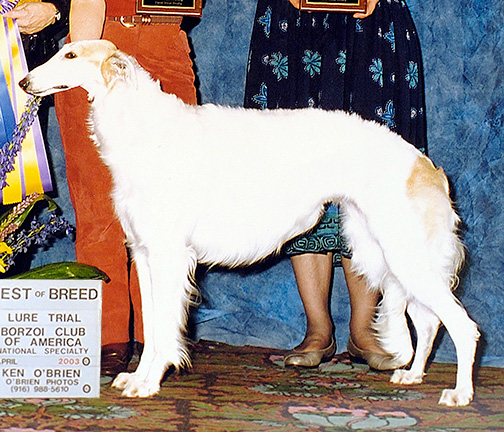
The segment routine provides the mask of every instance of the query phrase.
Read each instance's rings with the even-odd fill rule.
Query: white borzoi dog
[[[113,383],[127,396],[147,397],[158,392],[163,374],[171,364],[177,368],[190,363],[184,337],[188,306],[193,289],[196,263],[236,266],[252,264],[277,251],[288,240],[316,225],[326,202],[340,203],[345,214],[344,231],[353,252],[353,265],[383,297],[376,326],[383,349],[394,354],[397,368],[410,362],[414,352],[404,312],[410,316],[417,332],[416,356],[409,370],[396,370],[390,381],[402,384],[420,383],[439,325],[443,323],[455,343],[458,359],[456,388],[444,390],[439,403],[451,406],[467,405],[473,397],[472,370],[478,334],[477,327],[451,292],[464,252],[456,233],[459,220],[450,202],[447,179],[441,169],[436,169],[428,158],[385,127],[342,112],[331,112],[315,109],[261,111],[210,105],[188,106],[172,94],[166,94],[138,63],[105,40],[69,43],[47,63],[30,72],[20,84],[25,91],[42,96],[82,85],[91,100],[91,134],[114,179],[113,201],[137,266],[141,289],[146,346],[136,372],[120,374]]]

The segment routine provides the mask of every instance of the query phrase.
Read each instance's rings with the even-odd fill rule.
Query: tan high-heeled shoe
[[[359,362],[363,361],[368,364],[371,368],[378,370],[386,370],[395,369],[403,365],[398,365],[397,359],[394,355],[386,353],[379,353],[367,350],[360,349],[353,341],[350,336],[347,343],[347,350],[351,358],[355,359]]]
[[[287,368],[289,366],[306,367],[311,368],[319,366],[323,362],[331,360],[334,355],[336,350],[336,346],[334,338],[332,337],[330,345],[326,348],[320,350],[303,352],[295,349],[291,350],[284,358],[284,364]]]

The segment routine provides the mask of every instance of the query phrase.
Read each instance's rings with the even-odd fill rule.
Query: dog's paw
[[[391,383],[405,385],[409,385],[420,384],[423,379],[423,374],[420,375],[413,371],[404,369],[395,370],[390,380]]]
[[[152,383],[145,380],[140,377],[135,373],[120,373],[115,379],[112,384],[112,387],[122,390],[122,395],[128,397],[139,397],[143,398],[147,397],[152,396],[158,393],[160,388],[159,383]]]
[[[441,405],[449,406],[451,407],[466,406],[472,401],[473,397],[473,389],[444,389],[438,403]]]

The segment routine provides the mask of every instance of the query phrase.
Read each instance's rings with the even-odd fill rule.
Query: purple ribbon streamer
[[[0,0],[0,14],[2,14],[2,15],[10,11],[15,7],[18,2],[18,0],[13,1],[5,0]]]

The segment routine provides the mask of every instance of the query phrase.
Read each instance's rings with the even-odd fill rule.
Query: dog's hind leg
[[[432,247],[429,242],[414,242],[414,236],[409,241],[408,247],[398,248],[388,248],[387,259],[396,278],[400,281],[411,304],[411,313],[419,332],[419,344],[414,364],[409,372],[398,372],[394,380],[404,383],[408,383],[421,380],[426,361],[429,354],[439,321],[444,325],[456,348],[458,364],[456,385],[454,389],[444,390],[439,403],[448,406],[465,406],[471,402],[473,395],[472,368],[479,334],[477,326],[468,316],[464,308],[451,292],[452,276],[458,267],[460,254],[456,247],[443,247],[436,243]],[[433,239],[455,238],[452,234],[444,235],[441,230]],[[408,240],[406,233],[402,238]],[[438,318],[430,316],[429,312]],[[457,246],[456,242],[451,242]]]
[[[377,337],[382,348],[387,352],[394,355],[393,360],[387,363],[387,369],[396,369],[409,363],[413,355],[413,350],[410,333],[405,315],[406,305],[406,300],[403,288],[399,283],[391,274],[387,274],[381,283],[382,299],[379,305],[376,319],[373,326],[377,333]]]
[[[176,249],[165,245],[169,242],[162,244],[165,248],[142,252],[135,254],[135,260],[139,276],[142,301],[142,311],[144,323],[144,332],[145,344],[143,353],[137,370],[132,374],[124,373],[119,375],[114,382],[113,386],[123,389],[123,395],[130,397],[146,397],[155,394],[159,391],[161,381],[166,370],[172,365],[177,369],[191,362],[186,350],[183,333],[187,318],[187,311],[190,294],[193,290],[193,279],[196,262],[195,255],[192,250],[186,247]]]
[[[417,336],[417,341],[414,360],[411,366],[408,370],[404,369],[400,369],[395,371],[390,380],[392,383],[408,385],[421,383],[423,378],[426,364],[428,357],[432,350],[433,343],[439,328],[440,322],[438,318],[432,311],[413,300],[407,305],[407,312],[415,328]]]
[[[458,362],[456,388],[444,391],[439,403],[450,406],[465,406],[471,402],[473,395],[472,369],[479,332],[476,325],[469,317],[460,302],[456,299],[451,291],[451,266],[445,266],[443,260],[436,254],[437,250],[426,250],[424,245],[420,244],[415,247],[404,248],[396,250],[389,248],[387,259],[395,276],[404,288],[407,297],[411,304],[412,319],[417,319],[414,323],[419,330],[419,345],[412,370],[407,372],[397,372],[393,382],[410,383],[421,380],[426,361],[432,347],[432,341],[436,334],[435,329],[439,320],[446,328],[455,345]],[[419,319],[424,310],[427,315]],[[429,313],[435,315],[437,319],[429,315]]]
[[[386,352],[391,354],[390,359],[376,367],[380,369],[393,369],[403,366],[409,362],[413,354],[410,335],[405,316],[406,301],[403,288],[390,272],[381,247],[369,227],[366,217],[355,203],[349,200],[345,200],[341,204],[344,216],[343,223],[344,233],[352,252],[352,265],[355,272],[364,276],[371,290],[381,291],[383,296],[378,308],[378,312],[373,327],[376,332],[380,345]]]
[[[445,389],[438,403],[449,406],[464,406],[469,404],[473,396],[472,370],[479,332],[476,325],[468,316],[464,308],[451,292],[449,282],[441,277],[430,267],[421,266],[418,259],[414,268],[410,267],[409,273],[403,273],[402,278],[403,285],[408,288],[412,303],[410,311],[413,320],[419,331],[419,344],[417,350],[417,355],[410,371],[402,372],[397,371],[393,378],[394,382],[408,384],[421,381],[426,361],[429,354],[439,321],[444,325],[456,348],[458,365],[456,385],[454,389]],[[437,319],[431,316],[435,315]]]
[[[473,365],[477,344],[480,335],[476,323],[470,319],[462,305],[453,295],[447,287],[440,287],[436,290],[435,286],[431,291],[431,297],[428,299],[424,297],[420,300],[437,315],[448,332],[454,343],[457,355],[457,374],[456,385],[454,389],[444,389],[438,404],[450,406],[464,406],[469,404],[473,397],[473,380],[472,382]]]

